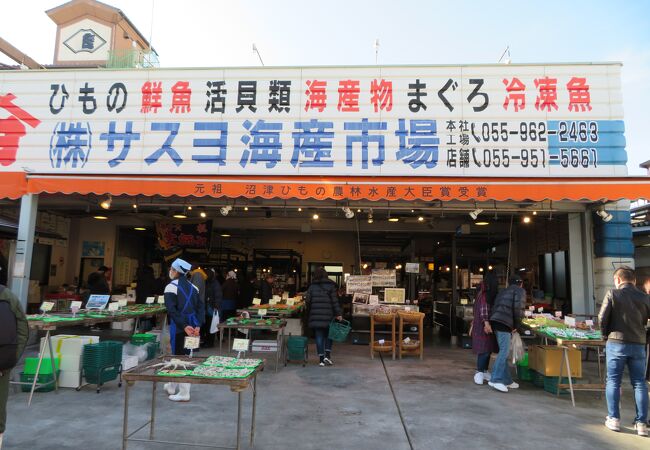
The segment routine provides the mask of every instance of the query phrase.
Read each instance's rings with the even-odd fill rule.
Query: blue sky
[[[650,1],[556,1],[435,1],[331,0],[321,2],[278,0],[223,1],[175,0],[104,0],[125,13],[146,37],[150,36],[164,67],[229,66],[259,66],[259,61],[252,51],[252,44],[256,43],[266,65],[359,65],[375,63],[374,39],[379,38],[379,64],[459,64],[497,62],[506,47],[510,45],[512,62],[547,62],[619,61],[623,63],[623,85],[629,174],[641,174],[638,164],[650,159],[645,133],[650,124]],[[16,20],[4,21],[0,35],[41,63],[52,63],[56,27],[43,11],[59,5],[57,1],[32,0],[12,3],[11,13]],[[0,61],[9,62],[2,54]]]

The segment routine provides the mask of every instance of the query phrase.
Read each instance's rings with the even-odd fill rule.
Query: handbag
[[[210,327],[210,334],[215,334],[218,330],[218,326],[220,322],[220,320],[219,313],[217,309],[214,309],[214,310]]]

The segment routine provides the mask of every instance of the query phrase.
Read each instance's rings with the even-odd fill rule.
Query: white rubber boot
[[[191,384],[187,383],[179,383],[179,390],[178,394],[172,395],[169,396],[169,400],[177,402],[190,402],[190,392]]]
[[[177,393],[178,383],[165,383],[164,385],[164,389],[167,393],[169,395],[174,395]]]
[[[3,432],[1,435],[0,433],[0,449],[2,449],[3,436]]]

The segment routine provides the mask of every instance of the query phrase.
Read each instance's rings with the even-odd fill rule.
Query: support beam
[[[12,292],[18,297],[23,308],[26,312],[33,250],[35,238],[35,230],[38,202],[38,195],[34,194],[27,194],[22,197],[21,202],[20,214],[12,281],[11,286]]]
[[[574,314],[595,314],[593,271],[593,247],[591,239],[591,218],[589,213],[568,213],[569,251],[570,291],[572,307],[571,309]]]
[[[7,41],[0,37],[0,51],[13,60],[19,64],[23,65],[31,69],[43,69],[44,67],[40,64],[24,53],[22,52]]]

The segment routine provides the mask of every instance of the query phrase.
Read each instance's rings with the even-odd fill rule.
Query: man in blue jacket
[[[186,275],[191,269],[191,264],[179,258],[173,262],[168,275],[172,281],[165,287],[164,298],[169,320],[169,326],[172,354],[177,355],[183,355],[187,353],[184,347],[185,336],[200,336],[200,328],[205,318],[204,304],[199,297],[199,289],[187,280]],[[190,383],[168,383],[164,386],[171,401],[181,401],[186,402],[190,400]],[[178,386],[178,394],[176,391]]]

